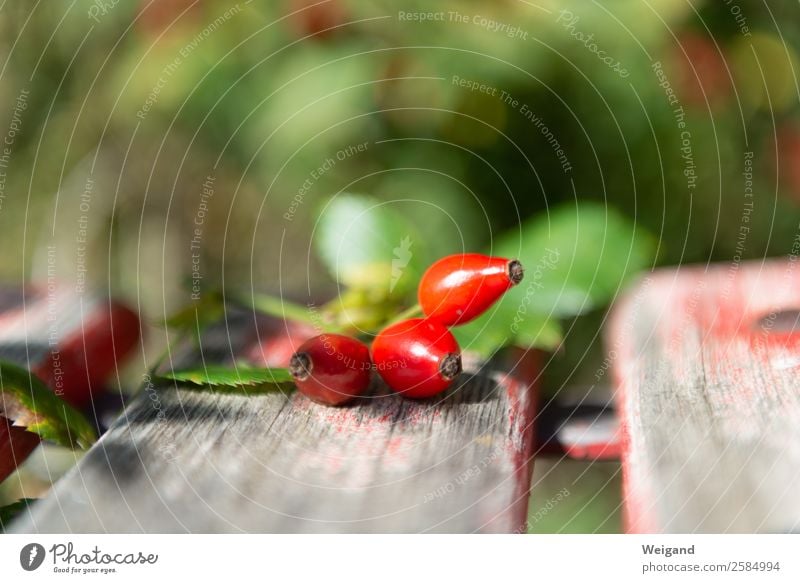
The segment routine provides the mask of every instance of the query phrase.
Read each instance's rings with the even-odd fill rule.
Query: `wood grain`
[[[636,532],[787,532],[800,530],[800,328],[797,311],[800,307],[800,272],[796,259],[663,270],[644,278],[615,309],[607,336],[623,429],[625,510],[628,530]]]
[[[487,367],[464,374],[442,399],[423,401],[404,400],[376,382],[369,396],[348,407],[332,408],[314,404],[301,395],[213,393],[181,388],[147,386],[76,468],[11,528],[17,532],[524,532],[532,462],[534,392],[532,384]],[[206,362],[224,362],[249,351],[258,339],[249,325],[232,318],[204,337],[202,355]]]

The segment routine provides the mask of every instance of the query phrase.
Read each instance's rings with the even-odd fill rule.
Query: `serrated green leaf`
[[[215,387],[219,386],[234,387],[265,385],[293,385],[293,378],[286,368],[258,368],[239,365],[239,366],[210,365],[205,367],[177,370],[162,374],[162,378],[175,381]]]
[[[342,284],[352,288],[381,291],[387,296],[400,296],[413,289],[421,273],[425,245],[414,228],[398,213],[381,201],[367,197],[350,194],[341,194],[332,199],[322,210],[319,219],[319,232],[315,239],[319,255],[333,277]]]
[[[54,394],[41,380],[25,369],[8,362],[0,362],[0,413],[16,425],[37,434],[44,439],[69,447],[89,448],[96,438],[95,431],[83,415]]]

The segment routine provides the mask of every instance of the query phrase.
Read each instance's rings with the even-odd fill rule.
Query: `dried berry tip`
[[[462,371],[461,355],[454,353],[448,353],[442,360],[439,369],[441,376],[447,380],[451,380],[458,376]]]
[[[293,377],[298,380],[305,380],[310,377],[313,367],[313,362],[307,353],[302,352],[296,353],[291,357],[289,365],[289,370]]]
[[[518,284],[523,280],[524,274],[524,270],[523,266],[520,261],[516,260],[511,260],[508,265],[508,274],[510,279],[514,285]]]

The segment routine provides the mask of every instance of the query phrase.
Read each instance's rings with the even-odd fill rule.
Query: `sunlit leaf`
[[[212,387],[220,386],[235,387],[265,385],[265,390],[271,390],[267,385],[293,386],[293,379],[288,370],[283,368],[258,368],[241,365],[230,366],[218,365],[210,365],[204,367],[176,370],[159,375],[164,379]]]
[[[334,278],[345,285],[354,288],[382,291],[386,295],[401,294],[413,288],[421,272],[424,243],[410,224],[388,204],[371,198],[349,194],[335,196],[321,211],[318,232],[315,237],[318,253]]]
[[[72,448],[78,447],[86,449],[95,441],[96,437],[94,429],[81,413],[74,409],[55,394],[39,379],[28,371],[16,365],[6,362],[0,362],[0,414],[10,420],[15,425],[37,434],[44,439]]]

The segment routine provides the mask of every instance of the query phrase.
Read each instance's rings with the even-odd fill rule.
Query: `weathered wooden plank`
[[[404,400],[376,382],[369,396],[350,406],[336,409],[315,404],[298,394],[242,395],[148,386],[78,466],[11,528],[17,532],[515,532],[524,528],[532,462],[534,392],[531,384],[486,367],[466,374],[442,399],[426,401]],[[229,361],[233,355],[252,352],[255,334],[230,321],[203,341],[205,362]]]
[[[607,336],[624,432],[624,495],[628,529],[637,532],[786,532],[800,529],[800,328],[797,311],[800,307],[800,270],[795,259],[659,271],[647,277],[616,307]]]

